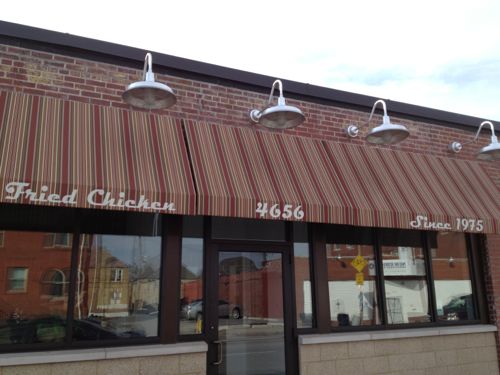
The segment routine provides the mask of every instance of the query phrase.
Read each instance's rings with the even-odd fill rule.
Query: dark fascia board
[[[0,36],[25,41],[32,44],[32,48],[48,49],[52,46],[70,52],[76,53],[80,56],[88,56],[95,60],[113,63],[119,65],[142,67],[146,50],[88,38],[4,21],[0,21]],[[268,76],[216,65],[159,53],[154,53],[154,59],[155,67],[172,75],[197,76],[200,80],[206,79],[249,88],[261,92],[268,92],[275,78]],[[283,80],[286,90],[287,96],[307,101],[311,101],[361,110],[370,111],[373,103],[380,98],[288,80]],[[386,100],[391,114],[419,121],[425,121],[445,126],[476,130],[483,119],[471,116],[390,100]],[[499,123],[494,123],[496,129],[500,129]]]

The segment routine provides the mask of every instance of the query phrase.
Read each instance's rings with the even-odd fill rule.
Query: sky
[[[423,0],[417,1],[367,0],[245,1],[194,1],[190,0],[147,2],[88,0],[72,7],[68,1],[26,1],[20,2],[3,2],[1,8],[0,19],[4,20],[145,49],[153,53],[158,52],[285,79],[474,116],[487,120],[500,120],[500,0]]]

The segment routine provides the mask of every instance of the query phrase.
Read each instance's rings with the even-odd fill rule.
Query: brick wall
[[[130,108],[120,97],[127,84],[142,79],[142,70],[135,69],[65,56],[4,45],[0,45],[0,90],[14,90],[36,95],[43,95],[113,107]],[[252,126],[248,116],[249,110],[253,108],[262,108],[267,101],[269,93],[258,93],[212,83],[156,74],[156,80],[165,83],[175,90],[178,100],[177,104],[169,110],[159,111],[170,116],[180,118],[234,126]],[[301,108],[306,116],[306,122],[298,128],[285,131],[291,134],[324,139],[340,142],[364,143],[363,139],[347,139],[343,129],[350,123],[360,124],[368,118],[368,113],[309,102],[287,99],[287,103]],[[410,129],[411,137],[406,141],[394,146],[385,146],[406,151],[448,156],[447,144],[453,140],[465,140],[473,136],[471,132],[431,124],[418,121],[391,117],[393,121],[402,123]],[[477,147],[471,146],[465,148],[457,157],[471,159]],[[500,169],[492,168],[492,172],[500,186]],[[486,130],[482,138],[484,144],[488,138]],[[380,116],[376,116],[372,123],[382,120]],[[391,109],[389,104],[389,116]]]
[[[496,324],[500,329],[500,235],[488,235],[485,242],[485,253],[484,258],[485,274],[487,298],[489,310],[489,319],[491,323]],[[500,359],[500,337],[497,332],[496,336],[498,353]]]

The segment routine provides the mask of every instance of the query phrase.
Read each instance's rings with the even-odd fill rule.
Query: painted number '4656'
[[[256,213],[259,214],[260,218],[266,218],[268,215],[273,218],[291,219],[302,220],[304,217],[304,212],[301,205],[294,206],[290,204],[285,204],[281,207],[280,204],[274,204],[269,207],[268,203],[262,202],[257,203]]]

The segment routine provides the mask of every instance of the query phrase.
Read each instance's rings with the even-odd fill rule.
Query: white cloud
[[[499,30],[500,4],[499,0],[453,1],[449,0],[412,2],[391,0],[370,1],[366,0],[338,1],[262,1],[242,2],[225,0],[142,3],[127,1],[89,1],[76,7],[68,7],[68,2],[59,1],[24,1],[22,13],[14,2],[3,3],[1,19],[137,47],[258,73],[350,91],[487,118],[500,119],[500,76],[498,68],[500,60],[500,34]]]

